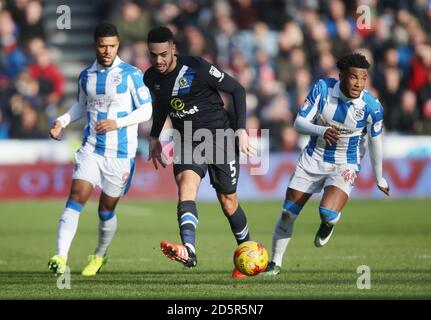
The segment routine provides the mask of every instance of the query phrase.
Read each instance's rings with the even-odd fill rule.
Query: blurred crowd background
[[[247,127],[255,129],[270,128],[270,151],[298,151],[298,136],[293,128],[293,121],[313,82],[322,77],[339,77],[335,64],[342,55],[353,51],[365,54],[372,65],[369,73],[368,90],[378,97],[385,108],[385,132],[409,135],[431,135],[431,0],[425,0],[347,0],[299,0],[289,1],[273,0],[196,0],[86,1],[61,1],[71,5],[72,29],[62,31],[63,42],[78,50],[93,50],[90,43],[84,46],[78,42],[70,42],[68,34],[84,20],[84,8],[92,7],[91,27],[82,37],[92,38],[91,28],[102,20],[110,20],[117,25],[121,38],[120,57],[144,71],[150,66],[146,43],[147,32],[154,26],[167,25],[174,33],[179,54],[202,56],[220,67],[240,81],[247,91]],[[47,139],[49,127],[57,116],[69,108],[77,90],[78,69],[66,68],[67,46],[56,46],[52,37],[60,35],[47,32],[54,24],[47,25],[48,7],[54,19],[56,1],[20,0],[0,1],[0,139]],[[366,4],[371,10],[371,28],[357,28],[357,7]],[[74,55],[83,68],[95,58]],[[140,127],[140,138],[146,140],[151,122]],[[80,126],[70,128],[70,132],[80,133]],[[79,2],[83,5],[74,12],[74,8]],[[227,106],[231,104],[228,97],[224,96]]]

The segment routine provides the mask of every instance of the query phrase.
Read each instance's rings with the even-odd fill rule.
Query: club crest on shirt
[[[181,77],[179,80],[179,88],[184,88],[189,87],[189,85],[188,81],[185,77]]]
[[[121,75],[119,74],[117,74],[113,76],[112,79],[112,83],[115,85],[119,85],[121,82]]]
[[[160,89],[160,84],[154,84],[154,89],[155,91],[159,91]]]
[[[353,118],[357,121],[362,120],[364,116],[365,113],[363,108],[361,107],[357,107],[355,108],[354,106],[353,113]]]

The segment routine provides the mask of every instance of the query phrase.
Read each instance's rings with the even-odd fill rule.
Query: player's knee
[[[319,211],[321,219],[321,221],[326,223],[328,224],[335,225],[339,220],[341,216],[341,212],[340,212],[322,207],[319,207]]]
[[[227,195],[225,194],[221,194],[219,198],[222,209],[225,214],[231,215],[235,213],[238,207],[238,202],[236,194],[231,194]]]
[[[102,221],[106,221],[109,220],[115,216],[115,211],[98,211],[98,215],[100,220]]]
[[[285,200],[282,211],[281,220],[287,222],[296,220],[301,211],[303,207],[303,206],[297,204],[290,200]]]
[[[86,203],[87,197],[86,198],[85,194],[78,192],[74,192],[72,191],[69,197],[69,200],[71,200],[82,205],[84,205]]]

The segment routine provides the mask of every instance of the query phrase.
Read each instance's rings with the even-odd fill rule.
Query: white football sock
[[[67,259],[69,250],[73,239],[76,233],[78,226],[80,212],[66,207],[59,221],[58,227],[57,244],[57,255],[62,256]]]
[[[286,212],[282,212],[279,216],[276,223],[273,234],[272,241],[272,257],[271,261],[275,262],[276,265],[281,267],[284,253],[291,238],[293,232],[294,222],[297,217],[297,215]]]
[[[95,251],[95,255],[102,257],[106,255],[108,248],[111,243],[116,231],[117,227],[117,217],[114,213],[113,217],[108,220],[100,220],[99,223],[99,236],[98,245]]]

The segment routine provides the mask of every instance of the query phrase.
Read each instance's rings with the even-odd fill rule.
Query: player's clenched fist
[[[336,144],[340,136],[338,130],[334,128],[330,127],[325,131],[325,132],[323,137],[328,145],[331,145]]]
[[[49,131],[49,134],[52,139],[57,140],[61,140],[60,137],[62,129],[62,127],[60,121],[55,121],[55,122],[51,127]]]

